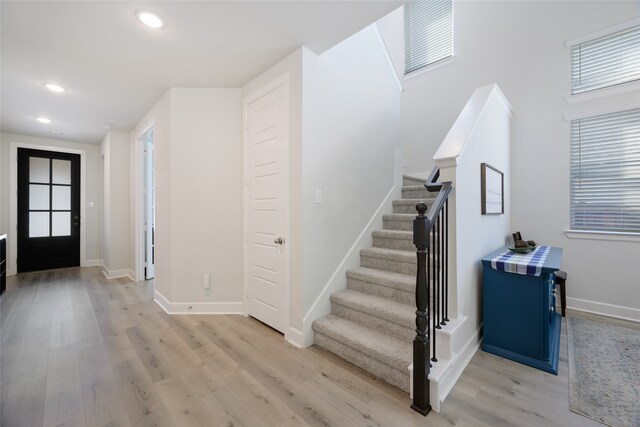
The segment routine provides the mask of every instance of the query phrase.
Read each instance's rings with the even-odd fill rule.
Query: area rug
[[[613,427],[640,427],[640,330],[616,326],[576,317],[567,317],[567,326],[569,365],[569,400],[570,410]]]

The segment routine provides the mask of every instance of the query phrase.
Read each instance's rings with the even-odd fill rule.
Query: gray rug
[[[575,317],[567,317],[567,330],[570,375],[569,390],[569,398],[570,410],[610,426],[617,427],[640,427],[640,330],[621,327]]]

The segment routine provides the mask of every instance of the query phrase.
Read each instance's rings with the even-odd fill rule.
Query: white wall
[[[39,145],[56,148],[81,150],[86,152],[86,213],[84,218],[86,226],[86,259],[88,263],[97,265],[101,257],[102,187],[100,145],[64,141],[21,135],[1,133],[0,161],[0,234],[7,233],[9,239],[14,238],[14,234],[9,230],[10,212],[9,188],[10,160],[10,146],[11,142]],[[89,207],[89,203],[93,203],[93,208]]]
[[[242,289],[242,156],[241,89],[185,88],[171,88],[131,132],[130,140],[132,157],[132,217],[135,223],[140,215],[142,155],[138,139],[150,125],[154,127],[156,211],[155,282],[156,289],[169,305],[164,308],[177,311],[189,311],[189,305],[194,312],[241,311]],[[132,240],[136,253],[130,261],[136,264],[139,256],[138,224],[133,224]],[[210,289],[203,288],[203,273],[211,274]]]
[[[171,93],[171,133],[170,148],[171,200],[171,233],[170,237],[172,302],[207,301],[240,303],[242,299],[242,242],[243,238],[242,193],[242,154],[241,89],[194,89],[172,88]],[[204,289],[202,279],[204,273],[211,273],[211,289]]]
[[[283,75],[288,75],[290,99],[289,137],[290,183],[289,189],[290,211],[289,233],[285,248],[289,251],[290,261],[290,268],[288,273],[290,288],[290,326],[298,335],[302,329],[302,319],[304,315],[302,302],[303,296],[303,273],[302,269],[303,257],[302,192],[302,104],[303,96],[302,80],[303,52],[307,52],[307,48],[301,47],[248,83],[242,89],[242,97],[246,98]]]
[[[110,130],[101,143],[101,150],[103,173],[103,196],[104,200],[103,219],[103,263],[105,272],[108,277],[133,276],[130,272],[129,254],[130,190],[130,161],[129,132]]]
[[[304,293],[303,305],[305,314],[309,311],[360,234],[394,185],[394,152],[400,145],[400,93],[375,27],[370,26],[319,56],[305,50],[303,57],[303,205],[304,249]],[[322,204],[315,203],[316,190],[322,191]],[[346,279],[343,274],[337,278],[342,288],[346,287]],[[306,319],[305,330],[309,325],[315,319]]]
[[[626,104],[633,98],[637,103],[637,93],[615,98],[596,100],[579,105],[567,103],[564,98],[569,95],[569,51],[565,44],[566,40],[589,33],[640,15],[639,3],[630,1],[608,2],[583,1],[569,2],[546,2],[530,1],[516,2],[487,1],[483,2],[454,2],[455,62],[403,81],[406,89],[402,99],[402,140],[408,173],[426,172],[432,168],[431,158],[474,89],[491,82],[497,82],[511,103],[515,112],[512,124],[512,174],[507,177],[512,183],[512,229],[521,231],[526,238],[564,248],[562,267],[569,275],[567,288],[568,306],[640,319],[640,245],[636,242],[623,242],[568,239],[564,233],[569,227],[569,124],[562,116],[580,111],[598,110],[603,105]],[[396,19],[397,31],[401,31],[402,22]]]

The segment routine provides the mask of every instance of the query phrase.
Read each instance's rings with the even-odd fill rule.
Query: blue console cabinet
[[[557,375],[558,366],[561,316],[555,312],[555,277],[554,272],[560,269],[562,248],[552,247],[544,263],[540,276],[530,276],[494,270],[491,266],[491,260],[503,252],[505,247],[482,259],[483,269],[483,327],[484,331],[483,350]]]

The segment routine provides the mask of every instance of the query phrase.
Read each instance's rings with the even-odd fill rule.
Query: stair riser
[[[378,237],[373,237],[373,247],[392,249],[411,251],[417,250],[413,243],[412,239],[398,239]]]
[[[433,197],[434,193],[429,192],[426,188],[424,189],[402,188],[402,199],[424,199]]]
[[[408,325],[401,325],[357,310],[337,303],[331,303],[331,313],[335,315],[359,324],[368,328],[393,337],[397,339],[403,339],[407,341],[412,341],[415,336],[415,334],[410,321]]]
[[[418,214],[415,205],[417,204],[410,203],[412,204],[404,203],[396,203],[398,204],[393,204],[393,213],[400,214],[408,214],[417,215]],[[430,206],[430,203],[427,203],[428,206]]]
[[[383,228],[387,230],[411,231],[413,231],[413,219],[404,220],[388,219],[383,219]]]
[[[415,179],[411,178],[403,177],[403,186],[410,186],[419,185],[423,185],[425,184],[425,180],[423,179]]]
[[[415,276],[417,271],[416,262],[403,262],[391,259],[371,257],[366,255],[361,255],[361,266],[374,269],[393,272]]]
[[[413,305],[415,302],[415,291],[410,292],[392,287],[382,285],[353,278],[347,278],[347,288],[361,292],[381,297],[408,305]]]
[[[409,374],[408,367],[400,367],[396,369],[374,359],[330,337],[316,331],[314,334],[314,340],[315,344],[336,355],[360,367],[368,372],[408,393],[409,391]]]

